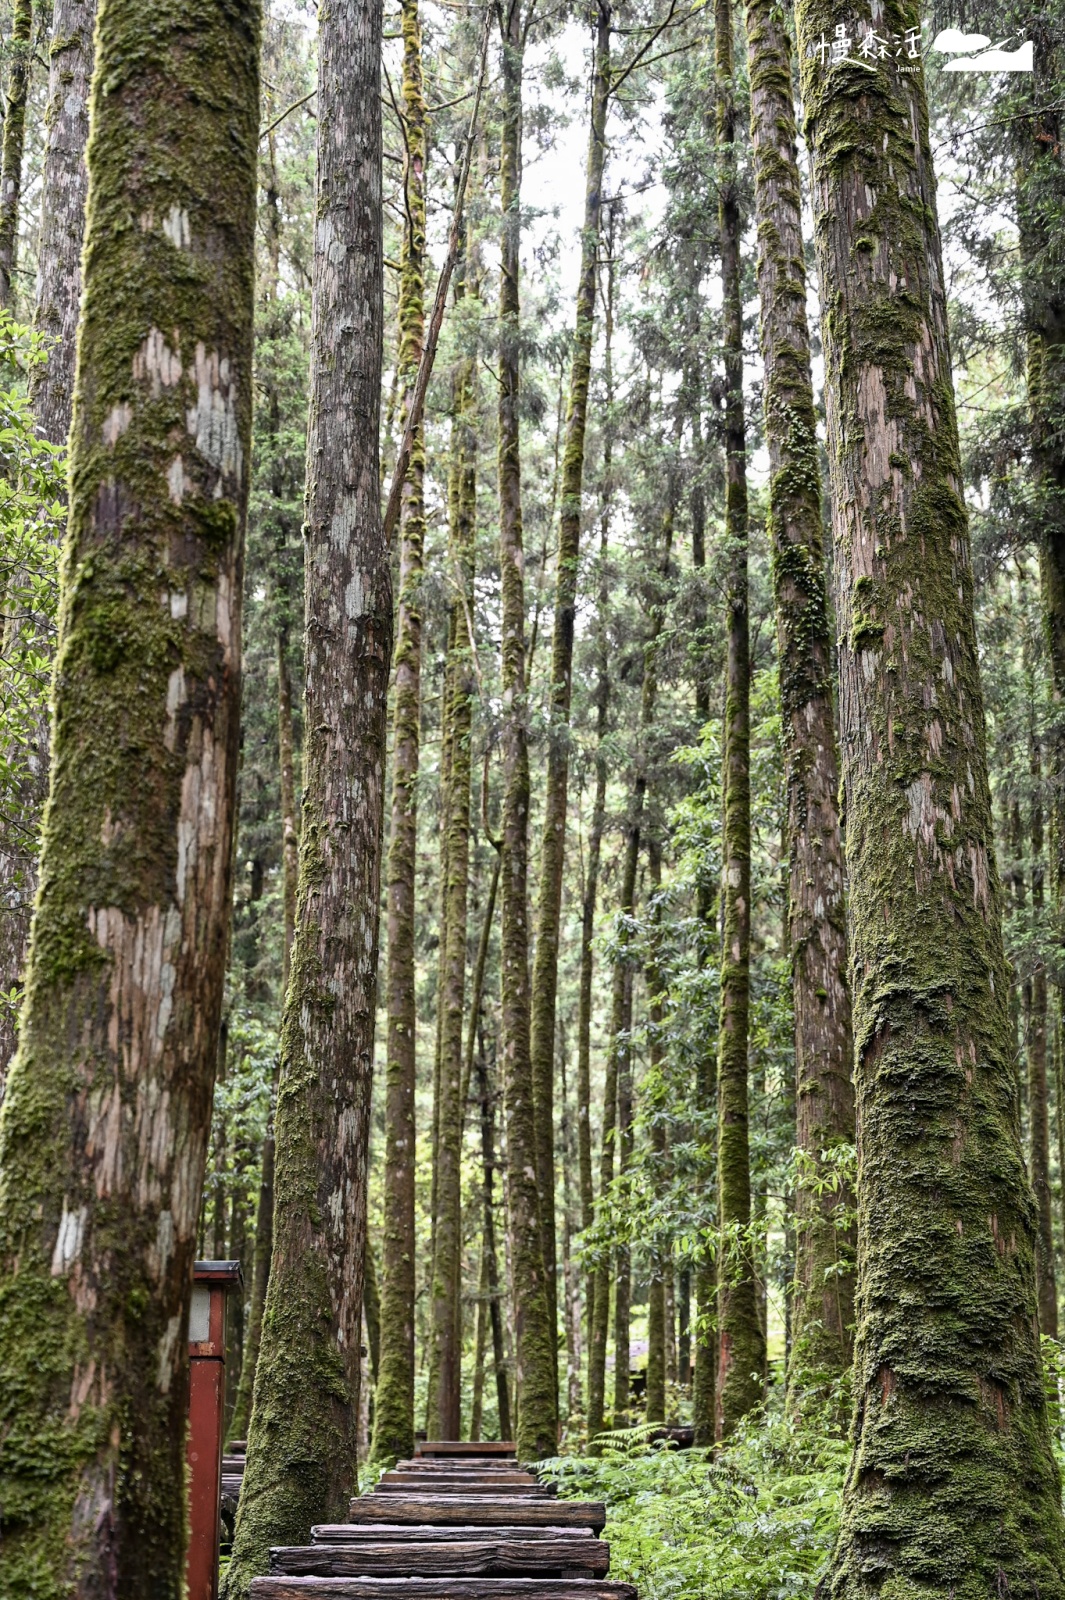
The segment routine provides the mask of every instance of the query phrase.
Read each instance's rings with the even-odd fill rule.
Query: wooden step
[[[485,1495],[402,1495],[398,1494],[356,1496],[350,1503],[350,1519],[353,1523],[440,1524],[487,1526],[513,1525],[518,1520],[531,1526],[551,1525],[589,1527],[599,1532],[605,1524],[605,1507],[601,1503]]]
[[[485,1526],[468,1523],[449,1525],[426,1524],[422,1525],[376,1523],[363,1524],[349,1523],[314,1525],[311,1530],[312,1541],[325,1543],[434,1542],[448,1541],[467,1542],[497,1539],[539,1540],[544,1539],[593,1540],[598,1536],[590,1526]]]
[[[550,1498],[557,1494],[556,1485],[541,1484],[534,1480],[516,1483],[505,1482],[491,1483],[481,1479],[474,1483],[443,1473],[423,1476],[414,1474],[389,1474],[382,1477],[375,1486],[374,1493],[425,1494],[488,1495],[494,1497],[512,1496],[520,1498]]]
[[[506,1576],[605,1577],[609,1564],[609,1546],[601,1540],[560,1538],[532,1540],[495,1536],[464,1541],[337,1544],[323,1543],[271,1550],[271,1573],[336,1577],[353,1576],[468,1576],[475,1577]]]
[[[512,1441],[419,1441],[415,1443],[415,1457],[436,1456],[460,1457],[465,1456],[482,1456],[489,1458],[504,1456],[516,1457],[516,1444]]]
[[[272,1575],[253,1579],[250,1588],[251,1600],[334,1600],[638,1600],[633,1585],[596,1579],[463,1578],[418,1578],[329,1577]]]
[[[425,1525],[354,1524],[350,1523],[314,1525],[311,1530],[312,1541],[333,1544],[364,1544],[386,1542],[474,1542],[478,1540],[516,1540],[533,1541],[559,1539],[570,1541],[591,1541],[597,1538],[591,1527],[565,1527],[555,1526],[537,1527],[503,1526],[488,1528],[459,1524],[451,1526]]]
[[[536,1481],[536,1474],[519,1466],[511,1459],[479,1461],[473,1458],[452,1460],[429,1457],[397,1462],[388,1474],[403,1473],[416,1475],[420,1478],[442,1473],[464,1480],[483,1479],[487,1481]]]

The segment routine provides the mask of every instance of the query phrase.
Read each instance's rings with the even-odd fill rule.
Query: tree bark
[[[800,1177],[796,1193],[796,1265],[791,1307],[793,1339],[788,1378],[790,1404],[800,1408],[808,1390],[816,1403],[850,1366],[852,1353],[854,1229],[839,1223],[854,1208],[850,1185],[837,1183],[824,1158],[855,1139],[842,845],[837,798],[839,785],[832,694],[832,658],[826,594],[819,459],[807,321],[801,206],[788,25],[775,0],[748,0],[746,13],[755,181],[766,438],[770,461],[770,535],[772,554],[788,814],[787,921],[791,960]]]
[[[617,1243],[615,1255],[614,1340],[614,1404],[612,1424],[615,1429],[629,1426],[630,1379],[631,1294],[632,1290],[631,1252],[627,1239],[623,1238]],[[632,1164],[634,1144],[631,1034],[632,1028],[634,970],[624,955],[620,962],[623,998],[617,1040],[617,1117],[618,1177],[622,1179]],[[634,829],[637,851],[639,847],[639,823]]]
[[[508,1440],[514,1437],[511,1420],[509,1386],[503,1332],[501,1305],[501,1290],[495,1241],[494,1192],[495,1155],[494,1150],[494,1101],[491,1093],[482,1042],[477,1064],[479,1081],[483,1185],[483,1243],[497,1392],[497,1404],[501,1439]]]
[[[1036,1201],[1038,1220],[1036,1263],[1040,1329],[1043,1334],[1055,1338],[1059,1335],[1053,1229],[1053,1201],[1050,1171],[1050,1127],[1047,1052],[1047,970],[1038,953],[1031,982],[1031,1002],[1027,1040],[1030,1158],[1029,1170]],[[1033,911],[1037,933],[1037,953],[1045,903],[1044,831],[1042,805],[1042,762],[1038,734],[1034,728],[1034,704],[1031,708],[1030,745],[1030,773],[1032,780],[1031,826]]]
[[[660,1080],[665,1058],[662,1034],[665,1017],[662,995],[662,982],[656,946],[661,915],[660,906],[662,854],[660,840],[652,833],[648,840],[648,868],[652,950],[644,971],[648,997],[648,1052],[650,1071],[653,1080]],[[651,1258],[648,1312],[648,1346],[646,1392],[646,1422],[664,1422],[666,1414],[666,1265],[655,1251]],[[661,1118],[652,1113],[650,1132],[655,1179],[664,1181],[667,1155],[665,1126]]]
[[[850,899],[859,1170],[854,1448],[830,1582],[834,1596],[953,1591],[957,1597],[1062,1591],[1065,1567],[1059,1476],[1052,1457],[1037,1335],[1036,1214],[1023,1163],[1008,1016],[1009,980],[1003,952],[968,536],[952,389],[944,282],[922,72],[820,63],[811,53],[836,16],[821,0],[801,0],[797,20],[821,289],[837,570],[841,739]],[[908,7],[858,8],[858,24],[901,32],[918,20]]]
[[[586,425],[595,322],[598,252],[610,76],[611,7],[608,0],[597,0],[596,28],[580,266],[561,477],[561,504],[552,646],[546,784],[531,1000],[531,1054],[536,1127],[537,1180],[540,1194],[542,1238],[552,1326],[557,1325],[557,1256],[555,1219],[554,1102],[554,1055],[559,949],[569,773],[569,726],[572,692],[572,672],[581,529]]]
[[[421,428],[415,431],[400,507],[400,583],[394,661],[391,821],[387,869],[388,888],[387,991],[388,1027],[386,1077],[381,1369],[375,1399],[372,1459],[389,1463],[411,1456],[414,1442],[415,1178],[416,1001],[415,996],[415,887],[417,844],[417,783],[420,753],[421,683],[421,596],[424,538],[424,440]],[[403,39],[404,229],[401,259],[399,369],[406,414],[423,349],[424,321],[426,119],[422,79],[421,32],[417,0],[403,0],[400,19]],[[434,1207],[434,1264],[439,1246],[439,1199]],[[435,1331],[439,1311],[434,1269],[431,1314]],[[440,1142],[435,1143],[433,1160],[441,1161]]]
[[[508,1230],[510,1239],[518,1409],[517,1442],[519,1459],[534,1461],[557,1451],[557,1346],[541,1238],[530,1039],[527,903],[527,853],[530,794],[525,669],[523,556],[519,416],[520,297],[519,293],[522,94],[524,38],[519,0],[509,0],[502,13],[503,43],[502,129],[500,176],[502,227],[500,327],[499,468],[504,783],[502,831],[502,1052],[506,1125]]]
[[[180,1597],[184,1587],[188,1311],[216,1064],[230,901],[239,713],[241,580],[250,439],[256,151],[258,128],[258,8],[108,1],[99,15],[83,307],[77,361],[78,418],[73,434],[69,542],[63,578],[52,774],[20,1040],[0,1123],[0,1490],[4,1511],[0,1589],[5,1596]]]
[[[388,550],[380,527],[378,438],[382,313],[380,54],[381,13],[376,0],[322,11],[319,36],[317,206],[315,227],[306,535],[306,658],[304,792],[296,934],[283,1019],[276,1133],[274,1244],[243,1487],[225,1593],[231,1600],[246,1595],[252,1577],[266,1571],[271,1544],[306,1543],[313,1522],[343,1519],[356,1482],[369,1106],[377,993],[378,917],[388,675],[392,642],[392,602]]]
[[[750,1231],[751,1197],[748,1128],[748,1038],[750,921],[749,624],[748,616],[746,451],[743,388],[742,306],[740,249],[742,233],[738,188],[731,0],[715,0],[715,70],[718,105],[718,166],[725,379],[727,667],[724,741],[723,923],[718,1069],[719,1122],[718,1175],[722,1239],[719,1302],[717,1403],[719,1437],[726,1438],[764,1393],[765,1341],[759,1315],[756,1275]]]
[[[32,0],[15,0],[9,41],[10,61],[5,96],[2,145],[0,153],[0,309],[11,309],[14,299],[14,275],[17,261],[19,216],[22,186],[26,108],[30,79],[33,8]]]

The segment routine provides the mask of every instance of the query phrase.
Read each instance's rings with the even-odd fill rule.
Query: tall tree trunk
[[[415,1178],[416,1001],[415,996],[415,884],[417,845],[417,783],[420,749],[421,685],[421,596],[424,538],[424,441],[420,427],[415,435],[400,507],[400,584],[394,662],[391,822],[388,853],[387,1037],[382,1292],[383,1341],[374,1415],[373,1460],[388,1463],[412,1455],[414,1442]],[[425,180],[426,136],[418,0],[402,0],[405,223],[402,248],[399,314],[400,331],[399,368],[406,415],[424,343]],[[435,1272],[431,1315],[435,1331],[439,1311]],[[440,1214],[434,1205],[434,1228]]]
[[[19,217],[22,187],[26,108],[30,79],[33,9],[32,0],[15,0],[8,46],[10,57],[4,109],[2,147],[0,154],[0,309],[11,309],[14,299],[14,275],[17,261]]]
[[[494,1199],[495,1154],[494,1149],[494,1100],[490,1088],[482,1039],[477,1062],[481,1111],[481,1131],[483,1190],[483,1247],[486,1266],[487,1290],[493,1346],[493,1356],[497,1390],[497,1404],[501,1440],[513,1439],[508,1378],[501,1307],[501,1288],[495,1240]]]
[[[800,1405],[808,1389],[816,1400],[851,1364],[853,1314],[853,1228],[840,1227],[840,1218],[854,1209],[850,1186],[837,1183],[824,1158],[855,1139],[842,847],[838,808],[838,770],[832,697],[832,653],[827,608],[819,459],[807,323],[801,208],[788,26],[774,0],[748,0],[746,15],[754,161],[766,436],[770,460],[770,522],[788,811],[787,921],[792,964],[798,1145],[801,1173],[796,1195],[796,1266],[791,1306],[793,1339],[788,1381],[791,1404]]]
[[[48,92],[35,315],[37,329],[55,341],[46,363],[35,371],[31,395],[40,434],[54,444],[65,446],[70,429],[74,382],[75,341],[81,294],[81,254],[84,232],[87,171],[85,156],[89,118],[89,92],[93,66],[93,35],[96,0],[53,0]]]
[[[663,1040],[664,1012],[661,975],[658,963],[657,939],[661,915],[661,843],[653,832],[648,840],[648,870],[652,935],[651,954],[644,970],[648,997],[648,1055],[652,1079],[659,1081],[665,1059]],[[646,1397],[646,1422],[664,1422],[666,1411],[666,1301],[665,1264],[655,1251],[650,1263]],[[667,1156],[665,1127],[661,1118],[653,1114],[650,1131],[654,1164],[653,1175],[659,1184],[664,1181]]]
[[[437,1403],[429,1418],[439,1438],[460,1438],[462,1317],[461,1298],[461,1158],[468,1080],[464,1067],[463,1028],[465,1018],[473,703],[476,685],[470,625],[474,612],[474,572],[476,524],[476,367],[472,358],[462,358],[454,377],[454,455],[450,490],[449,579],[451,588],[446,685],[445,725],[449,777],[445,791],[446,876],[444,885],[443,982],[438,1004],[442,1015],[440,1042],[437,1227],[434,1272],[434,1364],[437,1375]],[[456,296],[461,299],[465,285],[459,280]]]
[[[283,1003],[288,985],[295,928],[299,862],[299,819],[296,792],[295,765],[295,742],[288,624],[283,620],[278,628],[277,641],[279,786],[280,790],[282,838],[283,939],[282,977],[281,994]]]
[[[572,670],[581,531],[586,424],[595,323],[598,251],[610,76],[611,5],[608,0],[598,0],[581,254],[561,478],[561,504],[552,646],[546,785],[531,1001],[531,1053],[536,1125],[537,1180],[540,1194],[542,1238],[553,1327],[557,1324],[557,1258],[555,1221],[554,1102],[554,1052],[560,928],[567,811]]]
[[[614,1343],[615,1347],[613,1428],[623,1428],[629,1426],[630,1378],[631,1296],[632,1288],[631,1253],[627,1237],[618,1241],[615,1253]],[[631,1033],[632,1029],[634,972],[630,962],[624,955],[620,963],[623,979],[623,1006],[618,1033],[617,1114],[618,1177],[622,1178],[631,1167],[634,1147]],[[638,825],[635,831],[638,846]]]
[[[1058,1593],[1065,1581],[1065,1536],[1040,1366],[1035,1266],[1036,1216],[1021,1151],[989,787],[968,536],[952,390],[944,284],[922,68],[907,72],[818,63],[811,53],[836,16],[822,0],[801,0],[797,23],[821,285],[839,606],[841,739],[855,985],[853,1003],[860,1158],[854,1450],[830,1584],[836,1597],[898,1593]],[[865,28],[916,27],[917,13],[901,6],[855,18]]]
[[[718,1175],[722,1243],[719,1288],[718,1378],[717,1383],[718,1435],[727,1437],[746,1413],[762,1399],[765,1352],[750,1231],[751,1199],[748,1127],[748,1046],[750,911],[749,630],[748,612],[746,451],[743,388],[742,305],[740,248],[742,232],[738,187],[731,0],[715,0],[715,69],[718,104],[718,166],[725,378],[727,666],[723,766],[724,788],[722,961],[718,1065],[719,1126]]]
[[[36,327],[54,341],[46,362],[32,369],[31,397],[39,434],[53,444],[66,446],[70,430],[74,382],[75,338],[81,295],[81,254],[84,232],[87,169],[85,159],[95,0],[55,0],[50,58],[38,265]],[[41,715],[35,743],[19,792],[18,828],[0,820],[0,992],[7,994],[18,987],[24,975],[32,909],[37,887],[36,848],[48,782],[48,713]],[[0,1099],[2,1103],[5,1075],[16,1045],[14,1007],[0,1007]]]
[[[519,0],[509,0],[502,13],[503,39],[502,137],[500,175],[502,226],[500,329],[499,464],[504,784],[502,831],[502,1045],[507,1157],[507,1198],[514,1304],[513,1309],[517,1371],[517,1443],[519,1459],[535,1460],[557,1451],[557,1345],[541,1239],[530,1038],[527,903],[527,853],[530,794],[525,670],[522,517],[519,416],[520,360],[520,214],[522,95],[524,37]]]
[[[1050,1127],[1047,1058],[1047,973],[1045,963],[1037,957],[1031,983],[1031,1003],[1027,1041],[1030,1154],[1029,1171],[1036,1200],[1038,1223],[1036,1268],[1040,1329],[1045,1336],[1058,1337],[1058,1315],[1055,1271],[1052,1188],[1050,1174]],[[1032,897],[1038,950],[1045,900],[1044,830],[1042,806],[1042,761],[1038,735],[1034,727],[1034,704],[1030,710],[1030,772],[1032,780],[1031,827],[1032,867]]]
[[[581,1217],[582,1231],[592,1226],[594,1210],[591,1121],[591,1022],[593,1003],[594,937],[602,839],[605,819],[608,770],[605,742],[610,697],[609,648],[606,627],[608,595],[607,571],[612,495],[613,407],[614,403],[612,354],[614,319],[614,211],[608,212],[606,282],[604,317],[604,403],[598,596],[596,620],[596,729],[595,794],[589,832],[587,866],[582,899],[581,951],[578,998],[577,1126]],[[585,1322],[588,1348],[590,1392],[596,1271],[587,1273],[585,1289]],[[600,1379],[600,1427],[601,1431],[602,1389]]]
[[[567,1059],[565,1029],[561,1018],[558,1029],[558,1055],[561,1076],[562,1114],[561,1122],[563,1189],[563,1317],[566,1345],[567,1367],[566,1402],[567,1418],[574,1418],[583,1411],[581,1375],[582,1354],[581,1345],[581,1295],[577,1272],[572,1257],[574,1198],[572,1178],[574,1167],[573,1135],[567,1079]]]
[[[677,1382],[682,1389],[687,1387],[691,1380],[691,1269],[685,1265],[679,1270],[677,1282],[677,1321],[678,1325],[677,1346]]]
[[[64,568],[52,772],[21,1034],[0,1125],[0,1493],[4,1506],[0,1593],[175,1599],[184,1592],[187,1321],[215,1073],[229,920],[240,685],[240,600],[250,434],[256,147],[258,134],[258,12],[253,4],[225,11],[174,0],[164,14],[143,0],[108,0],[99,18],[90,179],[67,564]]]
[[[380,10],[371,0],[366,5],[322,9],[319,38],[317,200],[312,311],[311,397],[308,440],[304,798],[296,933],[283,1019],[276,1128],[274,1246],[249,1435],[248,1457],[225,1591],[230,1600],[246,1595],[251,1577],[266,1570],[271,1544],[306,1542],[313,1522],[343,1518],[356,1481],[369,1105],[377,992],[378,918],[388,675],[392,642],[392,601],[388,554],[380,519],[378,429],[382,324]]]

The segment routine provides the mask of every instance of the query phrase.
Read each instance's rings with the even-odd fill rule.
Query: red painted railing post
[[[189,1467],[189,1545],[187,1565],[188,1600],[217,1600],[222,1455],[225,1387],[226,1315],[227,1291],[242,1287],[241,1265],[236,1261],[196,1262],[189,1322],[190,1388],[187,1456]]]

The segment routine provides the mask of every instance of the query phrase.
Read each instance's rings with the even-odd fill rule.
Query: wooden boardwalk
[[[606,1520],[603,1504],[557,1500],[554,1488],[516,1464],[513,1444],[431,1442],[418,1444],[414,1460],[400,1463],[380,1480],[373,1493],[352,1499],[348,1523],[313,1527],[311,1545],[272,1549],[270,1575],[252,1581],[252,1600],[470,1600],[637,1600],[632,1585],[607,1581],[610,1548],[599,1536]]]

